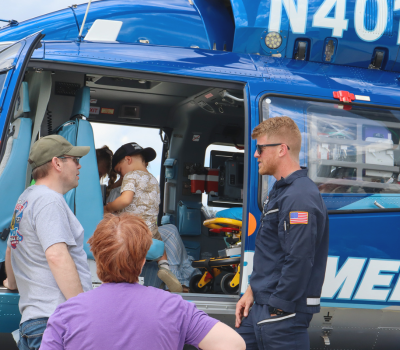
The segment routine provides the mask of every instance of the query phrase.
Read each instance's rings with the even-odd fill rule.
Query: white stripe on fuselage
[[[395,274],[399,272],[400,266],[400,260],[376,259],[370,259],[364,273],[362,273],[368,258],[348,258],[342,266],[338,270],[338,265],[339,257],[328,257],[325,279],[322,291],[321,298],[341,300],[395,302],[400,302],[400,278],[392,289],[391,284]]]
[[[391,285],[393,280],[400,270],[400,260],[378,259],[358,258],[350,257],[338,268],[339,257],[335,256],[329,256],[328,258],[324,283],[321,294],[322,302],[327,301],[326,299],[341,301],[342,300],[365,301],[396,302],[400,302],[400,278],[398,278],[394,287]],[[243,268],[243,278],[241,288],[241,293],[245,292],[248,286],[250,276],[253,270],[253,264],[254,252],[244,252],[244,260],[246,264]]]

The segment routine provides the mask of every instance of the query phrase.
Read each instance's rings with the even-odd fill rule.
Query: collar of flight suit
[[[305,167],[301,167],[301,169],[294,172],[285,178],[282,177],[279,181],[276,182],[276,188],[278,188],[289,185],[295,180],[298,178],[302,177],[306,177],[308,173],[308,169]]]

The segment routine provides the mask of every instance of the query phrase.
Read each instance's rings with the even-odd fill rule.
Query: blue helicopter
[[[189,255],[196,260],[209,254],[217,258],[227,247],[224,237],[211,235],[203,223],[201,196],[205,191],[210,207],[241,208],[240,281],[232,288],[235,271],[224,271],[213,279],[213,286],[196,284],[191,293],[181,295],[213,316],[232,325],[236,302],[247,287],[252,268],[255,241],[262,205],[274,183],[273,177],[259,177],[254,157],[255,143],[250,137],[252,129],[265,119],[286,114],[295,120],[303,135],[300,164],[309,168],[309,176],[320,189],[330,215],[330,250],[321,301],[322,311],[314,317],[309,330],[312,350],[330,347],[337,349],[397,349],[400,338],[400,252],[400,85],[399,28],[400,0],[196,0],[142,1],[106,0],[75,6],[26,21],[4,20],[5,26],[0,29],[0,262],[4,260],[7,239],[11,229],[16,229],[12,216],[17,199],[32,179],[27,162],[30,147],[37,138],[56,132],[68,136],[74,144],[91,146],[90,154],[82,159],[81,182],[70,200],[71,206],[84,228],[87,241],[102,216],[103,195],[98,177],[91,123],[158,128],[163,141],[161,180],[162,206],[158,223],[177,225]],[[18,294],[1,287],[0,292],[0,338],[6,340],[19,325]],[[198,181],[205,170],[200,168],[209,145],[228,145],[237,147],[239,152],[211,151],[209,169],[217,172]],[[87,259],[94,259],[86,244]]]

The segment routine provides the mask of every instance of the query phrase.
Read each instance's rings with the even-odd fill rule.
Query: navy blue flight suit
[[[325,274],[328,253],[329,233],[329,226],[327,209],[316,185],[307,176],[307,169],[303,168],[276,182],[265,203],[260,227],[256,238],[253,271],[250,280],[255,302],[247,318],[244,318],[238,331],[246,341],[247,349],[272,350],[272,349],[305,350],[310,348],[309,339],[307,329],[314,313],[318,313],[320,309],[320,296]],[[274,312],[274,308],[282,310],[283,314],[273,317],[269,315]]]

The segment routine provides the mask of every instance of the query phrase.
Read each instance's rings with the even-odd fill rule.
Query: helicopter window
[[[372,194],[389,195],[400,194],[400,111],[356,106],[349,106],[345,109],[340,105],[336,104],[288,99],[273,97],[268,97],[263,100],[262,107],[264,119],[271,117],[286,115],[295,120],[303,135],[302,150],[300,156],[300,164],[309,168],[308,176],[315,182],[328,205],[328,209],[378,209],[372,204],[366,205],[361,198],[367,198]],[[266,197],[275,180],[270,178],[262,180],[262,198]],[[342,203],[340,207],[333,205],[333,199],[335,195],[340,196]],[[391,201],[386,207],[400,206]],[[353,197],[345,201],[344,197]]]
[[[216,211],[221,210],[219,207],[225,208],[233,206],[242,206],[243,201],[244,155],[243,156],[244,151],[241,146],[236,147],[216,144],[211,144],[206,148],[204,166],[216,170],[219,178],[217,186],[218,186],[218,195],[213,193],[202,193],[202,201],[204,205],[210,207],[212,211],[217,207]]]
[[[6,49],[0,52],[0,72],[4,70],[8,70],[12,68],[14,61],[18,54],[21,48],[22,44],[23,43],[19,42]]]
[[[0,94],[1,94],[7,76],[7,72],[13,68],[13,66],[15,59],[20,51],[22,44],[23,43],[19,42],[7,48],[0,51]],[[0,50],[1,50],[1,44],[0,46]]]
[[[3,89],[4,83],[6,79],[7,75],[7,73],[4,73],[0,74],[0,92]]]
[[[159,129],[133,126],[119,125],[115,125],[96,122],[91,122],[93,130],[95,145],[96,148],[100,148],[105,145],[106,145],[114,152],[122,145],[129,142],[136,142],[144,148],[151,147],[155,149],[157,156],[148,166],[148,171],[156,177],[158,182],[160,181],[161,158],[162,150],[162,143],[160,140]],[[109,179],[107,175],[101,180],[102,184],[107,184]]]

